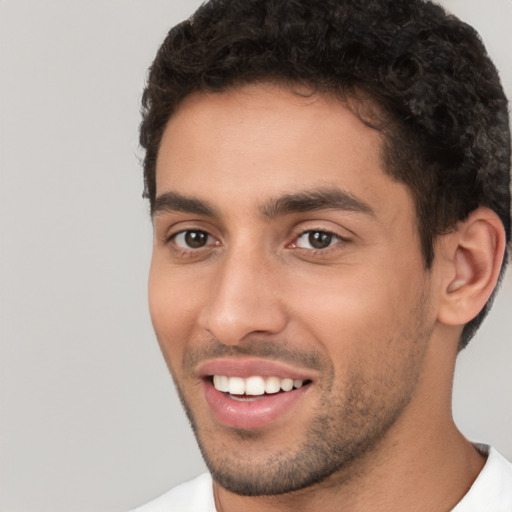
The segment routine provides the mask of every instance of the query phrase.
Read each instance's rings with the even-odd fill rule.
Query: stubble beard
[[[325,398],[318,408],[319,412],[305,429],[299,424],[295,430],[303,429],[305,433],[296,445],[265,454],[265,432],[230,429],[234,443],[223,444],[217,441],[216,433],[199,424],[173,373],[178,394],[193,430],[203,457],[214,481],[235,494],[247,496],[274,496],[301,490],[321,483],[339,485],[349,481],[359,473],[353,470],[366,455],[371,455],[404,411],[412,398],[419,378],[428,340],[432,333],[433,326],[425,322],[427,306],[423,296],[414,309],[411,322],[398,338],[402,342],[397,345],[410,344],[410,350],[395,371],[384,372],[379,378],[367,377],[363,367],[357,365],[350,371],[343,390],[337,389],[332,365],[324,366]],[[247,453],[253,453],[257,442],[261,444],[257,460],[248,457]],[[244,446],[251,447],[244,454]],[[384,339],[383,346],[391,345]]]
[[[400,387],[404,382],[389,381],[376,386],[379,392],[365,393],[369,386],[360,373],[354,372],[343,398],[337,397],[324,402],[319,409],[326,412],[319,414],[310,422],[302,441],[298,445],[270,453],[256,462],[244,453],[244,446],[251,445],[251,453],[257,444],[261,442],[261,453],[265,453],[265,433],[231,429],[234,444],[215,446],[215,432],[209,432],[198,424],[179,387],[178,392],[195,435],[203,457],[214,481],[231,492],[246,496],[259,496],[280,495],[311,487],[333,477],[337,485],[345,483],[354,477],[353,466],[376,447],[402,413],[411,399],[412,393],[407,391],[414,387],[414,383],[409,380],[406,388],[395,393],[391,404],[381,392],[395,386]]]

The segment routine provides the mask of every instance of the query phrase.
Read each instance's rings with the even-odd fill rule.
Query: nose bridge
[[[282,329],[286,321],[277,296],[276,275],[268,256],[261,247],[255,247],[254,244],[240,243],[228,250],[223,258],[216,267],[215,276],[212,280],[207,302],[202,313],[202,324],[217,340],[225,344],[236,344],[250,333],[276,333]]]

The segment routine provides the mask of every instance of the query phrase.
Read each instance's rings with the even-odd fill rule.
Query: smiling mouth
[[[204,384],[203,389],[205,400],[215,421],[224,426],[237,429],[252,430],[269,426],[289,414],[310,394],[314,379],[303,372],[274,362],[254,359],[226,359],[207,362],[198,370]]]
[[[268,395],[274,395],[280,393],[286,393],[301,388],[310,384],[310,380],[286,378],[281,378],[274,376],[267,377],[253,376],[246,378],[232,376],[218,375],[214,375],[209,378],[216,390],[224,393],[232,399],[242,401],[249,401],[263,398]]]

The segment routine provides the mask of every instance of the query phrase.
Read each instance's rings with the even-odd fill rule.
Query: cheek
[[[339,268],[334,272],[303,281],[290,288],[289,300],[293,301],[295,312],[291,315],[302,324],[300,328],[310,331],[332,359],[338,370],[344,372],[356,361],[373,366],[379,363],[379,359],[389,359],[401,357],[400,352],[409,350],[409,346],[415,336],[415,327],[421,322],[423,302],[422,293],[425,286],[425,278],[421,267],[394,269],[383,269],[376,265],[364,272],[357,272],[356,268]]]
[[[169,366],[172,360],[181,359],[185,344],[193,328],[196,308],[196,301],[191,291],[191,287],[187,287],[187,281],[179,278],[179,273],[158,262],[154,257],[150,270],[148,288],[149,309],[154,330],[164,356]]]

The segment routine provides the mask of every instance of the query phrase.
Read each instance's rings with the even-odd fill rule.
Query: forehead
[[[276,85],[259,84],[245,86],[219,93],[194,93],[185,99],[169,121],[163,136],[158,156],[156,177],[157,195],[171,191],[204,199],[212,198],[219,201],[239,202],[242,197],[245,205],[254,205],[268,197],[324,187],[337,187],[353,195],[363,194],[371,201],[382,202],[385,198],[384,189],[398,185],[383,170],[381,154],[382,148],[382,135],[362,122],[345,103],[330,95],[318,93],[302,95]]]

